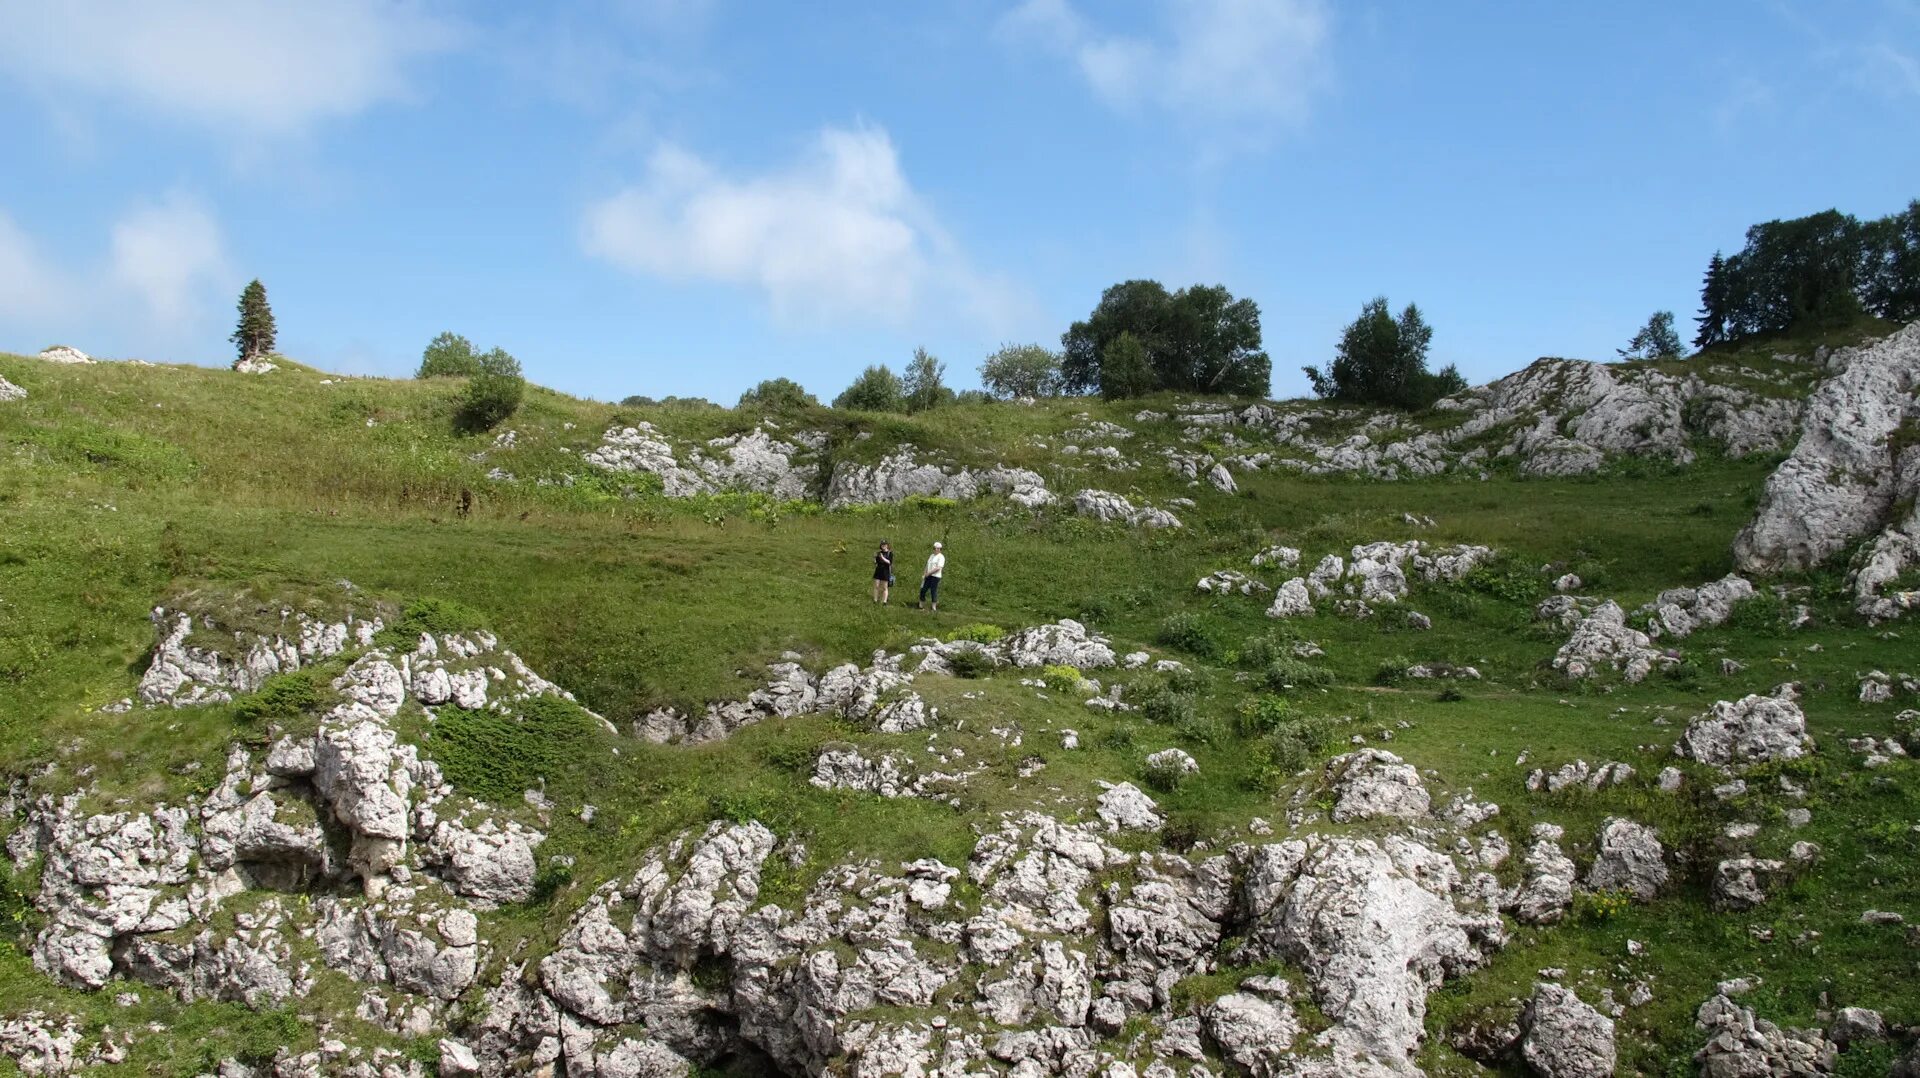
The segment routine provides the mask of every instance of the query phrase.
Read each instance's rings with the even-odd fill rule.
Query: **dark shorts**
[[[938,602],[938,593],[941,577],[928,575],[924,577],[919,594],[922,599],[927,599],[934,602]]]
[[[876,569],[873,575],[874,581],[883,581],[891,583],[892,578],[891,571]]]

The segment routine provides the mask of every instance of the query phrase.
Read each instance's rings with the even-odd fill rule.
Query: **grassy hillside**
[[[1569,570],[1630,609],[1666,588],[1719,578],[1774,459],[1704,459],[1690,468],[1628,460],[1595,477],[1523,480],[1507,470],[1398,483],[1248,471],[1232,496],[1179,478],[1142,450],[1137,469],[1065,483],[1195,502],[1181,531],[1143,532],[989,498],[958,505],[932,500],[838,512],[746,494],[669,500],[638,480],[582,466],[606,428],[648,421],[684,439],[750,430],[758,414],[620,408],[535,389],[512,420],[513,445],[453,428],[455,383],[342,378],[290,364],[266,377],[179,366],[56,366],[0,354],[0,374],[30,393],[0,411],[0,772],[44,790],[85,787],[104,806],[203,793],[235,738],[263,745],[267,733],[232,705],[180,711],[102,711],[133,692],[153,643],[150,609],[188,591],[250,598],[266,605],[439,601],[468,615],[622,731],[653,707],[742,698],[783,651],[799,652],[813,670],[982,624],[1011,629],[1065,617],[1192,667],[1192,675],[1119,673],[1134,693],[1187,700],[1143,716],[1090,711],[1076,694],[1023,687],[1014,673],[915,685],[959,725],[940,736],[987,766],[951,803],[821,791],[805,782],[819,747],[834,741],[912,752],[926,736],[876,734],[818,717],[768,721],[706,747],[657,746],[592,730],[487,743],[498,768],[460,767],[480,746],[450,734],[425,743],[460,782],[540,780],[554,805],[540,862],[552,867],[541,901],[488,915],[489,939],[549,941],[593,884],[632,868],[645,848],[711,818],[755,819],[806,838],[810,855],[765,898],[798,895],[817,873],[847,857],[964,862],[983,823],[1007,808],[1085,804],[1097,779],[1142,781],[1145,754],[1175,744],[1200,761],[1196,778],[1156,796],[1173,818],[1164,840],[1181,848],[1243,840],[1252,817],[1282,821],[1312,780],[1295,774],[1365,736],[1426,771],[1437,804],[1466,789],[1503,807],[1494,825],[1520,851],[1534,822],[1558,822],[1578,848],[1607,814],[1650,822],[1699,869],[1669,898],[1621,910],[1583,903],[1569,925],[1522,929],[1489,968],[1451,983],[1434,998],[1424,1065],[1434,1074],[1488,1073],[1449,1047],[1452,1033],[1524,996],[1542,967],[1587,990],[1652,984],[1654,1000],[1620,1017],[1622,1073],[1690,1074],[1693,1009],[1727,976],[1762,978],[1747,1003],[1781,1024],[1811,1024],[1824,1006],[1870,1005],[1900,1024],[1920,1023],[1920,953],[1896,931],[1858,923],[1866,907],[1920,914],[1920,773],[1906,760],[1863,772],[1842,737],[1891,734],[1894,708],[1856,702],[1859,672],[1915,668],[1913,641],[1857,623],[1835,571],[1798,580],[1816,624],[1789,632],[1770,602],[1684,641],[1685,663],[1636,687],[1565,682],[1546,665],[1565,634],[1531,621],[1554,576]],[[1268,620],[1262,598],[1197,595],[1194,580],[1282,542],[1314,559],[1368,541],[1414,538],[1495,546],[1503,558],[1460,585],[1417,585],[1407,605],[1432,616],[1432,631],[1413,632],[1400,618]],[[65,1008],[90,1023],[173,1025],[135,1051],[135,1072],[192,1074],[212,1058],[314,1037],[297,1017],[353,1000],[343,979],[287,1013],[174,1002],[141,987],[135,1007],[51,988],[13,945],[0,960],[0,1013]],[[1812,795],[1792,803],[1756,776],[1750,796],[1722,803],[1698,780],[1677,798],[1649,788],[1686,720],[1710,704],[1798,680],[1819,755],[1792,771]],[[831,436],[826,460],[871,459],[901,443],[963,462],[1002,461],[1057,476],[1064,431],[1171,402],[956,406],[921,418],[821,414],[797,418]],[[1738,819],[1772,821],[1801,804],[1814,810],[1810,827],[1769,826],[1765,843],[1820,842],[1820,866],[1748,914],[1710,912],[1704,882],[1723,825]],[[1526,772],[1575,760],[1630,762],[1642,781],[1600,792],[1528,793]],[[1268,685],[1260,641],[1317,641],[1331,683],[1308,690]],[[914,611],[909,586],[935,538],[951,558],[940,613]],[[900,552],[900,595],[881,608],[866,598],[871,550],[884,537]],[[1398,671],[1421,661],[1476,666],[1482,681],[1408,682]],[[18,882],[2,902],[16,943],[34,927]],[[1843,1074],[1886,1073],[1871,1047],[1844,1056]],[[1009,719],[1027,733],[1018,750],[988,732]],[[1058,750],[1064,728],[1078,730],[1083,751]]]

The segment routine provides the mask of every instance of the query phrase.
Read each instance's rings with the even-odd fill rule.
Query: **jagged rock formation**
[[[1665,860],[1665,849],[1652,829],[1628,819],[1612,816],[1603,824],[1596,841],[1597,851],[1586,880],[1587,887],[1596,891],[1620,891],[1639,901],[1651,901],[1665,888],[1670,876]]]
[[[1676,377],[1652,368],[1547,358],[1500,380],[1442,402],[1438,406],[1471,413],[1453,437],[1461,440],[1511,425],[1513,433],[1493,455],[1519,458],[1522,474],[1542,476],[1580,474],[1597,470],[1610,455],[1659,456],[1686,463],[1695,457],[1689,445],[1695,427],[1737,456],[1778,449],[1791,435],[1800,410],[1798,400],[1766,397],[1730,386],[1712,384],[1695,375]]]
[[[1665,590],[1635,612],[1637,617],[1644,618],[1649,639],[1688,637],[1697,629],[1720,625],[1730,617],[1736,604],[1751,598],[1756,594],[1751,582],[1739,576],[1731,575],[1695,588],[1688,587]]]
[[[1552,662],[1553,668],[1572,678],[1591,678],[1603,669],[1615,670],[1630,684],[1644,680],[1656,664],[1671,663],[1674,658],[1653,648],[1649,635],[1628,626],[1624,610],[1610,599],[1583,616],[1568,596],[1557,596],[1542,603],[1539,613],[1551,617],[1564,617],[1568,612],[1575,618],[1570,637],[1557,652]],[[1558,605],[1555,600],[1570,600]],[[1547,613],[1551,603],[1554,612]]]
[[[782,438],[775,435],[778,425],[764,420],[754,431],[712,439],[703,446],[686,447],[680,451],[650,423],[607,430],[601,446],[582,457],[595,466],[614,472],[645,472],[660,476],[666,495],[680,497],[730,490],[754,491],[785,499],[807,498],[817,480],[818,468],[807,460],[825,445],[825,435],[814,431],[799,431]]]
[[[700,716],[689,715],[671,707],[653,710],[633,724],[633,735],[652,742],[698,744],[724,739],[740,728],[774,716],[786,717],[812,713],[837,715],[888,733],[924,727],[938,717],[910,687],[918,674],[951,674],[953,656],[969,652],[993,667],[1069,666],[1083,671],[1113,667],[1118,661],[1107,638],[1091,633],[1076,620],[1066,619],[1021,630],[995,642],[923,640],[899,655],[876,650],[867,668],[847,663],[815,676],[800,665],[794,655],[768,666],[769,681],[743,700],[711,703]]]
[[[1769,1021],[1757,1018],[1751,1009],[1739,1005],[1722,993],[1706,1001],[1697,1012],[1696,1025],[1708,1035],[1707,1043],[1695,1056],[1702,1078],[1769,1078],[1832,1073],[1837,1054],[1836,1047],[1817,1030],[1784,1030]]]
[[[1292,578],[1279,586],[1267,613],[1271,618],[1302,616],[1314,613],[1314,601],[1340,594],[1351,597],[1338,606],[1355,617],[1367,617],[1373,612],[1370,604],[1397,603],[1409,594],[1409,572],[1426,583],[1461,581],[1496,555],[1490,547],[1474,545],[1438,546],[1419,540],[1404,542],[1385,541],[1355,545],[1349,550],[1350,561],[1333,554],[1325,556],[1307,576]],[[1300,554],[1290,548],[1275,548],[1292,554],[1290,561],[1270,551],[1256,557],[1256,565],[1266,555],[1270,564],[1296,565]]]
[[[263,356],[250,355],[241,357],[230,367],[233,371],[241,373],[259,375],[270,373],[277,369],[277,365]]]
[[[1874,621],[1894,617],[1920,602],[1920,597],[1891,587],[1908,568],[1920,562],[1920,510],[1912,507],[1920,488],[1920,326],[1914,325],[1870,345],[1836,352],[1828,362],[1836,372],[1810,396],[1800,438],[1791,455],[1770,477],[1757,515],[1734,541],[1735,559],[1742,568],[1754,572],[1803,570],[1823,563],[1858,541],[1872,537],[1852,572],[1857,608]]]
[[[980,472],[960,467],[944,467],[918,461],[912,446],[902,446],[875,465],[837,464],[828,483],[826,502],[829,508],[898,502],[914,496],[934,496],[964,501],[989,493],[1001,494],[1028,508],[1038,508],[1056,500],[1040,475],[1029,470],[997,466]]]
[[[1610,1078],[1615,1073],[1616,1057],[1613,1021],[1579,999],[1575,993],[1560,985],[1537,983],[1521,1020],[1526,1031],[1520,1043],[1521,1056],[1539,1078]]]
[[[1107,491],[1089,489],[1076,492],[1071,500],[1076,514],[1099,520],[1150,528],[1178,528],[1183,526],[1180,520],[1169,511],[1149,506],[1136,506],[1124,496]]]
[[[92,357],[73,347],[62,345],[56,345],[43,350],[38,354],[38,358],[47,362],[62,364],[88,364],[96,362]]]
[[[1812,751],[1813,741],[1807,734],[1805,716],[1794,699],[1791,686],[1783,686],[1771,696],[1749,695],[1736,702],[1718,701],[1707,712],[1691,720],[1673,751],[1678,755],[1729,771],[1772,761],[1796,759]]]
[[[351,645],[368,647],[385,623],[380,612],[365,617],[349,611],[337,620],[316,618],[303,611],[280,609],[273,635],[253,628],[232,629],[222,626],[227,615],[190,599],[196,610],[156,605],[151,616],[156,632],[155,654],[138,687],[138,699],[151,706],[179,707],[229,701],[234,694],[256,691],[270,676],[295,671],[318,660],[335,656]]]
[[[26,390],[4,378],[0,376],[0,404],[25,399],[28,395]]]

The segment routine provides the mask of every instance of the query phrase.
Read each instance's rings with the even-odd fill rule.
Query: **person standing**
[[[882,541],[875,555],[873,577],[873,601],[885,605],[890,599],[890,588],[893,581],[893,555],[889,542]]]
[[[941,542],[936,541],[933,545],[933,551],[927,561],[916,609],[920,609],[923,604],[930,604],[932,611],[938,612],[938,592],[946,561]]]

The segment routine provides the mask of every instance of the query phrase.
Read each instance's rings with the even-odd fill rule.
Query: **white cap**
[[[941,542],[937,541],[932,544],[935,549],[941,549],[943,545]]]

